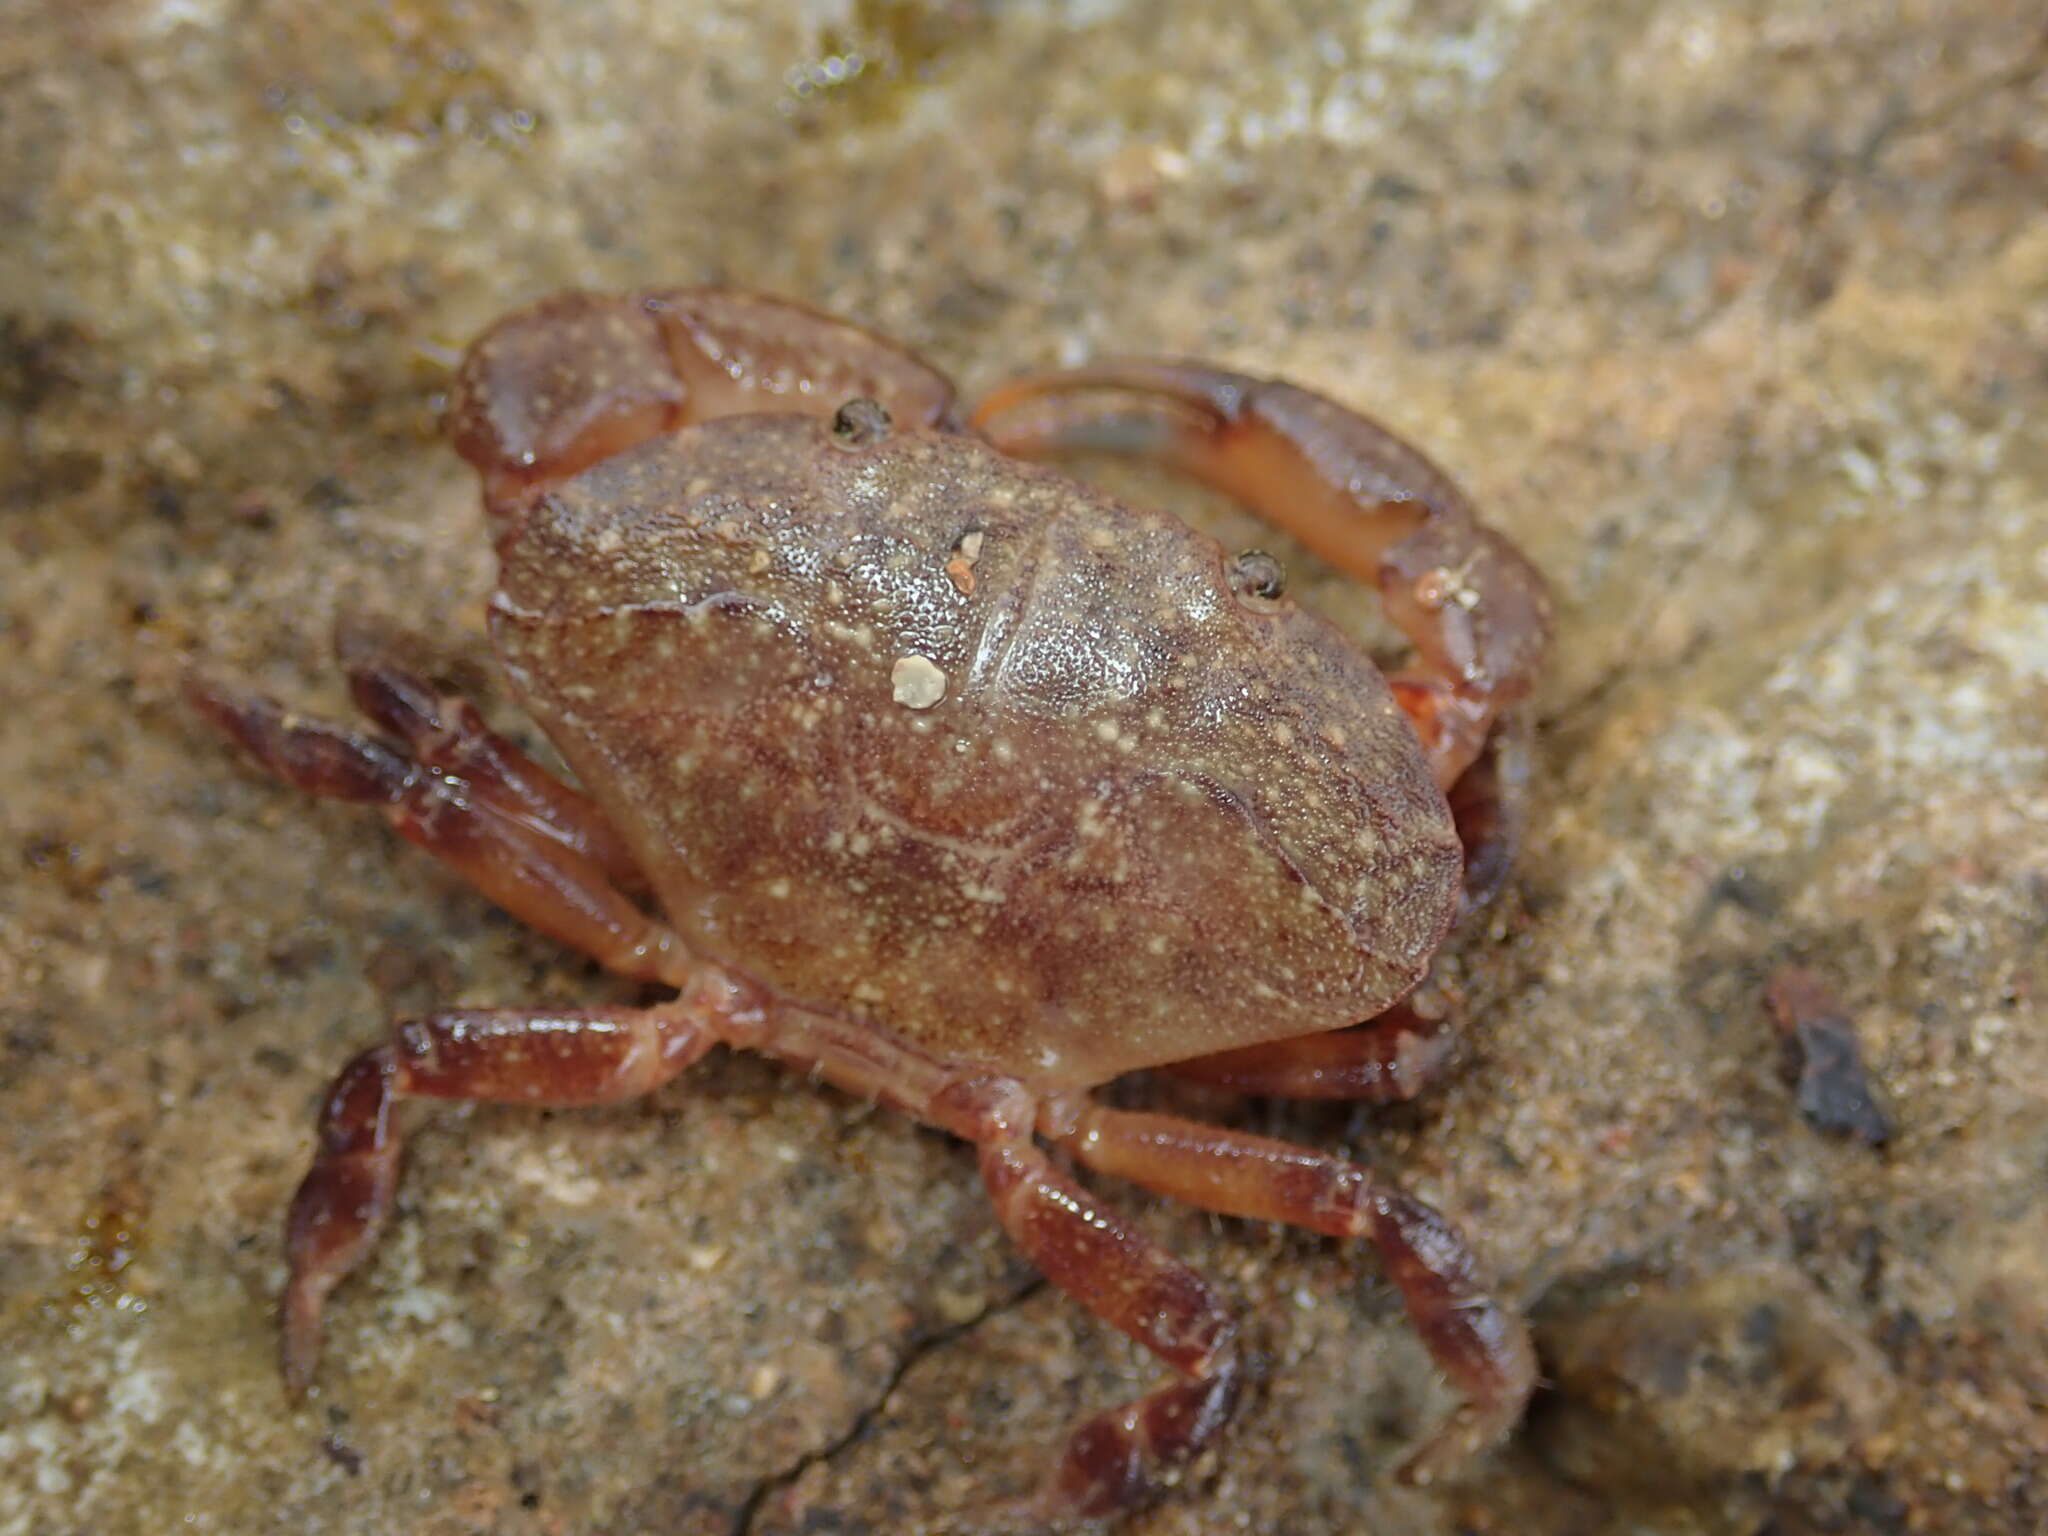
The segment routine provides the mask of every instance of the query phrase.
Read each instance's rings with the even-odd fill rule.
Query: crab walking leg
[[[1425,1482],[1506,1433],[1518,1418],[1537,1377],[1533,1349],[1524,1321],[1489,1293],[1474,1256],[1440,1212],[1353,1164],[1282,1142],[1167,1117],[1089,1106],[1049,1131],[1085,1165],[1203,1208],[1246,1218],[1282,1222],[1339,1237],[1365,1237],[1375,1245],[1427,1349],[1465,1399],[1457,1413],[1408,1457],[1399,1474],[1407,1481]]]
[[[1240,1389],[1240,1367],[1232,1349],[1234,1322],[1205,1282],[1056,1171],[1030,1138],[1039,1107],[1023,1084],[999,1074],[958,1069],[838,1020],[782,1005],[771,1011],[756,1048],[813,1072],[851,1094],[887,1103],[979,1146],[982,1175],[1001,1225],[1048,1279],[1187,1376],[1084,1423],[1073,1432],[1054,1473],[1033,1499],[980,1513],[977,1529],[1040,1530],[1049,1522],[1107,1515],[1141,1498],[1171,1470],[1199,1453],[1226,1425]]]
[[[1165,1065],[1158,1070],[1172,1076],[1256,1096],[1394,1103],[1414,1098],[1437,1077],[1451,1059],[1455,1032],[1449,1021],[1426,1019],[1405,1004],[1398,1004],[1359,1027],[1240,1048]]]
[[[677,983],[690,964],[673,932],[650,918],[614,886],[596,860],[498,807],[466,780],[424,766],[381,741],[290,713],[272,699],[194,677],[187,679],[188,697],[203,715],[239,743],[260,765],[300,790],[321,796],[378,805],[398,833],[439,858],[509,913],[630,978]]]
[[[321,1110],[314,1161],[294,1197],[285,1227],[289,1276],[282,1304],[281,1362],[288,1393],[298,1398],[309,1384],[320,1351],[320,1315],[327,1295],[372,1249],[392,1211],[402,1150],[395,1105],[409,1096],[566,1106],[604,1104],[645,1094],[687,1068],[719,1040],[745,1033],[749,1005],[743,993],[719,973],[707,970],[678,1000],[653,1009],[612,1011],[472,1010],[441,1012],[397,1023],[391,1041],[354,1057],[332,1083]]]
[[[1526,707],[1514,707],[1502,714],[1477,760],[1448,788],[1447,797],[1465,856],[1459,917],[1460,923],[1492,903],[1503,888],[1521,842],[1527,819],[1532,729]]]
[[[444,694],[388,657],[371,631],[347,622],[337,630],[336,645],[357,707],[376,725],[400,741],[418,764],[469,786],[474,795],[511,819],[593,861],[612,883],[628,891],[644,891],[645,880],[629,850],[593,801],[541,766],[508,739],[491,730],[474,705],[460,697]]]
[[[1099,1518],[1124,1508],[1158,1486],[1163,1476],[1197,1455],[1227,1424],[1241,1388],[1240,1366],[1232,1348],[1236,1325],[1208,1285],[1190,1269],[1129,1228],[1083,1189],[1061,1176],[1029,1141],[998,1141],[981,1145],[981,1170],[1003,1228],[1050,1281],[1185,1375],[1124,1406],[1091,1418],[1073,1431],[1060,1462],[1036,1499],[1007,1513],[1040,1521]]]
[[[1416,726],[1442,787],[1450,786],[1481,751],[1498,712],[1527,693],[1548,643],[1549,602],[1542,578],[1508,541],[1479,523],[1467,498],[1447,474],[1401,439],[1334,401],[1293,385],[1179,361],[1126,361],[1029,376],[1001,386],[977,407],[971,423],[1004,452],[1031,457],[1087,448],[1148,455],[1228,493],[1329,561],[1375,586],[1389,618],[1416,646],[1415,663],[1391,683]]]

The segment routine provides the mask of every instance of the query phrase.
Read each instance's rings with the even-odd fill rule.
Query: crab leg
[[[1194,1272],[1132,1229],[1083,1189],[1060,1175],[1028,1140],[984,1143],[980,1155],[982,1173],[1002,1226],[1047,1279],[1185,1375],[1132,1402],[1099,1415],[1074,1429],[1058,1466],[1035,1499],[1001,1513],[1028,1524],[1104,1517],[1137,1501],[1211,1442],[1228,1422],[1239,1395],[1241,1368],[1232,1348],[1236,1326],[1210,1287]]]
[[[1039,1529],[1048,1522],[1105,1515],[1134,1502],[1210,1443],[1226,1424],[1239,1392],[1240,1368],[1231,1346],[1236,1328],[1218,1297],[1198,1275],[1125,1225],[1118,1216],[1056,1170],[1031,1139],[1040,1108],[1025,1085],[999,1074],[965,1072],[834,1019],[781,1005],[769,1014],[755,1047],[817,1074],[849,1093],[886,1102],[978,1146],[983,1178],[1002,1227],[1049,1280],[1185,1375],[1130,1403],[1089,1420],[1074,1430],[1054,1474],[1031,1500],[982,1514],[987,1529]]]
[[[1429,755],[1441,787],[1449,787],[1478,756],[1500,711],[1526,694],[1548,642],[1548,599],[1541,577],[1508,541],[1480,524],[1462,490],[1424,455],[1366,418],[1298,386],[1175,361],[1127,361],[1024,377],[998,388],[975,411],[971,423],[1003,451],[1029,458],[1088,448],[1148,455],[1234,496],[1332,563],[1374,585],[1388,615],[1416,647],[1413,665],[1391,681]]]
[[[614,886],[598,858],[562,840],[559,827],[536,829],[532,815],[506,809],[492,797],[513,795],[500,783],[484,780],[485,787],[423,764],[375,738],[295,715],[270,698],[194,676],[187,679],[187,695],[199,712],[239,743],[260,765],[301,790],[321,796],[378,805],[398,833],[436,856],[507,911],[552,937],[589,954],[615,972],[638,979],[677,982],[689,964],[674,933],[650,918]]]
[[[1405,1004],[1398,1004],[1359,1027],[1254,1045],[1172,1063],[1157,1069],[1172,1076],[1256,1096],[1394,1103],[1414,1098],[1439,1075],[1451,1058],[1454,1032],[1444,1020],[1426,1019]]]
[[[1465,1398],[1460,1410],[1411,1454],[1399,1472],[1404,1481],[1424,1482],[1505,1434],[1518,1417],[1536,1379],[1533,1349],[1524,1323],[1490,1294],[1472,1252],[1439,1212],[1356,1165],[1279,1141],[1167,1117],[1088,1105],[1066,1122],[1046,1127],[1084,1165],[1207,1209],[1250,1219],[1284,1222],[1328,1235],[1372,1240],[1431,1356]]]
[[[365,1051],[344,1067],[329,1089],[320,1113],[315,1157],[292,1202],[285,1229],[289,1277],[282,1301],[281,1361],[287,1391],[298,1398],[310,1383],[320,1348],[320,1319],[326,1296],[372,1249],[392,1211],[400,1164],[401,1136],[395,1110],[398,1099],[420,1097],[571,1106],[609,1103],[647,1093],[687,1068],[721,1039],[751,1038],[754,1011],[747,995],[719,972],[706,968],[677,1000],[651,1009],[600,1011],[519,1010],[445,1011],[396,1023],[389,1043]]]
[[[356,706],[375,724],[403,744],[416,763],[464,784],[494,809],[595,862],[609,881],[629,891],[643,891],[646,882],[629,850],[592,800],[548,771],[507,738],[491,730],[470,701],[440,691],[390,658],[377,635],[358,623],[346,622],[337,628],[336,647]]]
[[[1447,797],[1465,856],[1459,918],[1460,923],[1491,903],[1500,894],[1518,851],[1527,819],[1531,732],[1526,706],[1510,707],[1498,719],[1477,760],[1448,788]]]

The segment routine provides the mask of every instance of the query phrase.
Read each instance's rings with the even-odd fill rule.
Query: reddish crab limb
[[[235,690],[196,675],[187,679],[187,695],[197,710],[240,744],[261,766],[301,790],[320,796],[377,804],[397,832],[443,861],[497,904],[544,933],[585,952],[620,974],[644,980],[676,980],[686,964],[674,935],[619,892],[594,859],[500,808],[468,781],[425,767],[379,740],[295,715],[264,695]]]
[[[1455,1032],[1445,1020],[1424,1019],[1404,1002],[1356,1028],[1235,1049],[1168,1065],[1159,1069],[1169,1075],[1249,1095],[1291,1098],[1391,1102],[1413,1099],[1438,1076],[1452,1056]]]
[[[1075,1430],[1051,1479],[1026,1509],[1040,1520],[1097,1518],[1126,1507],[1158,1487],[1163,1476],[1199,1453],[1227,1424],[1239,1391],[1239,1366],[1231,1350],[1236,1325],[1206,1282],[1059,1173],[1029,1141],[984,1143],[980,1157],[983,1177],[1004,1229],[1050,1281],[1191,1379],[1168,1383],[1136,1401],[1092,1418]]]
[[[955,424],[953,387],[948,379],[909,351],[855,325],[795,303],[731,289],[682,288],[622,295],[564,292],[502,319],[469,349],[454,383],[447,425],[454,447],[483,476],[486,507],[513,511],[522,493],[558,481],[659,434],[714,417],[774,410],[829,417],[850,399],[873,398],[901,425],[949,428]]]
[[[392,1115],[392,1049],[386,1046],[368,1050],[350,1061],[331,1083],[319,1119],[315,1160],[295,1194],[286,1222],[285,1247],[289,1276],[281,1304],[280,1362],[287,1394],[296,1400],[308,1389],[320,1350],[320,1318],[328,1293],[372,1251],[393,1209],[400,1162],[400,1137]]]
[[[1086,1166],[1201,1207],[1249,1219],[1284,1222],[1333,1236],[1371,1240],[1430,1354],[1465,1399],[1457,1413],[1413,1453],[1400,1471],[1403,1478],[1421,1483],[1505,1434],[1518,1418],[1536,1379],[1533,1345],[1517,1314],[1490,1295],[1476,1260],[1452,1226],[1433,1208],[1349,1162],[1283,1142],[1166,1117],[1087,1105],[1069,1120],[1046,1128]]]
[[[445,777],[462,781],[497,810],[593,861],[611,882],[637,895],[645,890],[645,879],[625,844],[592,800],[548,771],[510,741],[490,729],[474,705],[462,698],[445,694],[391,659],[374,633],[351,621],[337,628],[336,645],[356,705],[367,718],[402,743],[415,762]]]
[[[393,1208],[403,1144],[394,1108],[403,1097],[434,1097],[565,1106],[602,1104],[643,1095],[688,1067],[723,1037],[747,1033],[747,997],[717,972],[706,970],[678,1000],[649,1010],[582,1011],[532,1010],[447,1011],[397,1023],[390,1043],[365,1051],[346,1066],[329,1089],[320,1117],[315,1157],[294,1198],[285,1228],[289,1277],[282,1304],[281,1362],[288,1392],[298,1398],[309,1386],[320,1348],[320,1319],[326,1296],[373,1248]]]
[[[1366,418],[1306,389],[1190,363],[1129,361],[1030,376],[1002,385],[977,407],[971,423],[1003,451],[1030,458],[1083,448],[1146,454],[1232,495],[1320,555],[1376,587],[1388,616],[1416,646],[1416,663],[1392,684],[1415,724],[1442,786],[1450,786],[1478,755],[1500,710],[1526,694],[1548,643],[1549,605],[1542,578],[1507,540],[1481,525],[1457,484],[1422,454]]]
[[[1532,733],[1525,707],[1514,707],[1500,716],[1479,757],[1448,789],[1447,797],[1465,856],[1459,917],[1461,922],[1491,903],[1502,889],[1515,859],[1526,823]]]
[[[1038,1495],[1010,1511],[1034,1526],[1103,1518],[1127,1509],[1159,1491],[1168,1475],[1190,1461],[1218,1437],[1233,1415],[1242,1389],[1242,1366],[1235,1354],[1219,1356],[1205,1375],[1167,1384],[1134,1401],[1093,1417],[1072,1431],[1063,1454]]]

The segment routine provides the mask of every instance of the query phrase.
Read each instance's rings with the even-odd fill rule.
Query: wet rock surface
[[[453,351],[498,313],[558,286],[740,280],[846,312],[926,350],[974,392],[1022,365],[1161,350],[1292,375],[1382,416],[1450,466],[1554,581],[1561,654],[1540,692],[1532,840],[1492,920],[1455,947],[1478,1020],[1445,1087],[1392,1113],[1247,1104],[1139,1083],[1115,1091],[1351,1152],[1453,1211],[1535,1318],[1555,1386],[1520,1436],[1453,1487],[1404,1492],[1382,1477],[1442,1398],[1368,1255],[1131,1197],[1127,1207],[1242,1304],[1257,1369],[1237,1429],[1136,1532],[2039,1532],[2048,1510],[2048,1039],[2041,1006],[2048,895],[2048,51],[2026,6],[1453,5],[541,5],[504,0],[356,7],[27,0],[0,20],[0,633],[0,1532],[915,1532],[1031,1479],[1071,1420],[1154,1380],[1154,1368],[1031,1275],[996,1232],[963,1147],[749,1060],[719,1057],[645,1103],[593,1113],[426,1110],[391,1238],[337,1301],[319,1396],[287,1411],[273,1365],[280,1222],[325,1078],[391,1014],[434,1004],[574,1003],[628,991],[504,918],[348,808],[310,804],[243,769],[176,701],[187,654],[330,715],[346,710],[328,648],[337,615],[376,612],[410,627],[426,665],[508,724],[480,628],[490,564],[468,479],[433,430]],[[1766,988],[1788,964],[1825,979],[1892,1123],[1883,1149],[1816,1132],[1787,1082]],[[1114,481],[1280,558],[1293,592],[1383,642],[1365,597],[1232,510],[1125,472]]]

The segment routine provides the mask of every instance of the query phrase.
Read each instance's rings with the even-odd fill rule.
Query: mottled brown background
[[[497,703],[478,621],[488,570],[467,480],[432,432],[451,352],[498,312],[556,286],[738,279],[840,308],[922,346],[976,389],[1016,366],[1119,350],[1194,352],[1297,376],[1377,411],[1449,462],[1556,583],[1562,647],[1543,689],[1535,836],[1497,920],[1460,950],[1482,1016],[1446,1089],[1396,1114],[1179,1102],[1366,1157],[1455,1211],[1536,1316],[1554,1378],[1526,1433],[1452,1490],[1405,1495],[1376,1481],[1436,1399],[1421,1354],[1365,1255],[1136,1198],[1131,1208],[1243,1302],[1260,1377],[1234,1434],[1139,1533],[2040,1533],[2048,1513],[2048,1040],[2048,89],[2039,3],[1070,0],[1064,5],[516,0],[6,0],[0,32],[0,1532],[830,1533],[937,1531],[981,1489],[1022,1486],[1070,1418],[1153,1379],[1151,1367],[1022,1269],[994,1230],[963,1147],[750,1061],[720,1058],[647,1102],[610,1113],[428,1112],[393,1236],[337,1308],[320,1398],[287,1412],[272,1365],[279,1223],[323,1078],[395,1008],[620,996],[620,986],[503,919],[359,813],[308,804],[241,767],[177,705],[178,658],[193,652],[323,710],[341,706],[325,647],[336,611],[368,606],[412,625],[438,673]],[[1786,962],[1819,970],[1852,1015],[1898,1125],[1887,1150],[1823,1138],[1797,1113],[1761,992]],[[1356,593],[1308,584],[1351,622]]]

